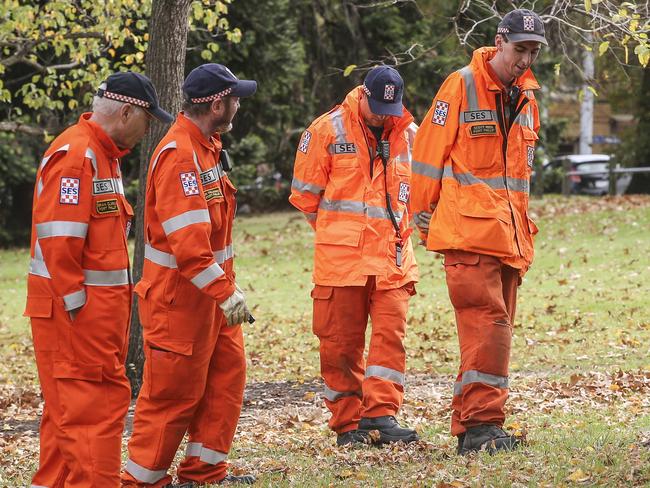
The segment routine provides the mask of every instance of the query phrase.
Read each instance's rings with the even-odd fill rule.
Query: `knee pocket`
[[[149,392],[151,398],[164,400],[187,399],[197,399],[201,397],[205,387],[205,378],[196,371],[196,361],[192,354],[193,344],[189,342],[159,342],[147,344],[145,351],[147,357],[146,368],[150,385]]]
[[[105,421],[106,410],[105,409],[109,399],[105,395],[105,385],[103,385],[103,369],[101,364],[88,364],[76,361],[53,361],[53,377],[56,382],[56,389],[61,410],[61,424],[66,425],[94,425]],[[126,403],[128,407],[128,398]]]

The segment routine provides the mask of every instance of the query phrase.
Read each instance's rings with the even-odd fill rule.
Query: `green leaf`
[[[601,56],[608,50],[610,45],[609,41],[603,41],[605,42],[601,42],[599,46],[599,56]]]
[[[348,77],[353,71],[357,66],[356,64],[351,64],[346,67],[343,73],[344,78],[345,77]]]
[[[590,13],[592,6],[592,1],[590,0],[584,0],[584,6],[587,13]]]

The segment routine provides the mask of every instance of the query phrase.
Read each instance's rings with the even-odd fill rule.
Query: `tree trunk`
[[[637,104],[638,124],[636,129],[638,136],[636,140],[634,153],[635,155],[634,166],[641,167],[646,167],[650,166],[650,138],[647,137],[650,130],[650,98],[647,93],[650,93],[650,66],[646,66],[643,71],[641,84],[639,92],[637,96]],[[650,193],[650,173],[634,173],[630,186],[627,191],[628,194],[635,193]]]
[[[158,93],[161,106],[174,115],[181,109],[181,88],[184,77],[184,72],[187,38],[189,26],[188,17],[191,0],[153,0],[149,29],[150,41],[146,57],[146,73],[152,81]],[[141,144],[139,172],[139,188],[137,200],[135,222],[135,250],[133,262],[133,279],[136,284],[141,279],[144,255],[144,204],[147,172],[151,154],[169,127],[154,120],[150,131]],[[141,386],[144,360],[141,324],[138,315],[137,299],[133,302],[128,354],[126,364],[127,374],[131,384],[133,397],[137,396]]]

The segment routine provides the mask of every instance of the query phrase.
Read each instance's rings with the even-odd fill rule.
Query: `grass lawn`
[[[458,364],[455,325],[440,258],[418,246],[421,281],[410,307],[406,344],[409,374],[401,419],[418,429],[424,441],[411,446],[390,448],[335,449],[333,435],[325,428],[328,415],[319,396],[318,342],[311,332],[311,283],[312,231],[299,214],[291,212],[237,219],[235,245],[238,282],[247,292],[257,323],[245,327],[249,365],[249,386],[233,453],[233,470],[254,471],[263,486],[418,486],[453,487],[476,486],[650,486],[650,285],[650,198],[633,197],[593,199],[550,197],[531,202],[531,211],[539,226],[536,260],[520,288],[511,366],[511,395],[507,427],[528,439],[526,448],[506,455],[459,458],[454,455],[455,440],[448,435],[451,387]],[[37,461],[38,442],[36,433],[40,402],[27,320],[22,317],[28,250],[0,250],[0,487],[28,486]]]

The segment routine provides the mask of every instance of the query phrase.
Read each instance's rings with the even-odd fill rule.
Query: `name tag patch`
[[[107,200],[98,200],[96,203],[96,210],[98,214],[102,214],[115,213],[119,212],[119,208],[117,203],[117,199],[109,199]]]
[[[183,191],[186,196],[193,196],[199,194],[199,190],[198,183],[195,172],[192,171],[188,172],[179,174]]]
[[[403,203],[407,203],[409,199],[410,193],[410,186],[409,184],[404,182],[400,182],[399,190],[398,195],[398,200]]]
[[[470,135],[473,137],[488,135],[497,135],[496,124],[487,124],[485,125],[475,125],[470,127]]]
[[[449,103],[444,101],[438,100],[435,105],[434,114],[433,113],[432,123],[442,126],[444,126],[446,122],[448,114],[449,108]]]
[[[495,119],[493,119],[493,115],[491,110],[481,110],[477,111],[467,111],[463,112],[463,121],[466,123],[487,121],[491,121]]]
[[[339,143],[333,144],[334,154],[355,154],[356,152],[356,145],[353,143],[348,142],[344,143]]]
[[[72,204],[77,205],[79,201],[80,180],[78,178],[62,177],[60,185],[60,204]]]
[[[298,150],[306,154],[308,150],[312,135],[310,131],[306,129],[303,133],[298,146]]]
[[[104,179],[100,180],[93,180],[93,195],[97,195],[111,193],[115,193],[113,182],[111,179]]]
[[[223,200],[224,196],[220,188],[218,187],[216,188],[215,188],[204,190],[204,193],[206,201],[210,201],[214,199]]]
[[[201,173],[200,174],[200,178],[201,182],[204,186],[213,182],[217,181],[217,179],[216,168],[211,168]]]

